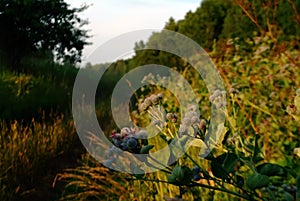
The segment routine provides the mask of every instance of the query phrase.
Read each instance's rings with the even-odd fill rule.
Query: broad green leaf
[[[252,189],[252,190],[268,186],[269,182],[269,178],[268,176],[257,173],[255,173],[251,175],[247,178],[246,183],[246,185],[250,188],[248,189]]]
[[[265,163],[263,164],[262,164],[258,166],[257,167],[257,171],[261,174],[268,176],[285,176],[287,172],[286,172],[285,168],[279,165],[270,163]]]
[[[150,150],[155,146],[153,145],[146,145],[142,147],[140,151],[140,154],[148,154]]]
[[[222,179],[226,179],[227,178],[229,173],[233,172],[234,168],[238,161],[238,158],[236,154],[232,153],[225,153],[221,155],[214,159],[213,160],[211,164],[211,167],[213,175],[217,177]]]
[[[252,160],[254,163],[258,163],[258,162],[263,160],[261,149],[263,147],[263,143],[261,142],[259,142],[259,140],[261,136],[257,134],[256,136],[255,134],[255,144],[253,154]]]
[[[192,170],[186,166],[175,166],[171,174],[171,175],[168,176],[168,181],[171,182],[188,183],[192,180],[193,174]]]
[[[293,196],[289,193],[288,192],[284,192],[283,199],[285,201],[294,201],[294,200]]]

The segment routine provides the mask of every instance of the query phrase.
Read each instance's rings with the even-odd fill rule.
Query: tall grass
[[[67,182],[63,192],[62,197],[58,200],[79,200],[77,201],[91,200],[135,200],[130,198],[130,188],[128,188],[128,182],[119,174],[115,172],[111,172],[108,168],[102,166],[89,156],[85,155],[82,160],[83,160],[83,165],[79,167],[72,169],[67,169],[64,173],[58,174],[54,182],[54,186],[56,183],[56,181],[63,181]]]
[[[26,192],[30,191],[33,186],[47,171],[47,164],[49,164],[50,160],[54,158],[63,152],[69,149],[76,137],[74,126],[72,121],[67,120],[63,115],[52,117],[52,122],[37,122],[33,119],[29,124],[23,122],[13,121],[8,123],[4,121],[0,121],[0,153],[1,157],[0,164],[0,200],[14,200],[18,198],[21,199]]]

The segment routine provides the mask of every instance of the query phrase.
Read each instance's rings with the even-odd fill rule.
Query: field
[[[192,64],[183,59],[158,49],[137,51],[133,58],[112,63],[110,69],[106,71],[96,90],[95,100],[96,104],[83,109],[81,119],[88,121],[94,109],[98,123],[109,141],[114,144],[113,148],[103,145],[98,133],[88,130],[84,130],[88,144],[95,145],[92,154],[87,151],[79,137],[80,123],[72,110],[72,95],[77,73],[83,70],[88,84],[94,80],[95,72],[102,71],[105,64],[87,65],[85,70],[80,69],[69,63],[56,63],[48,58],[28,57],[19,64],[26,70],[10,69],[1,64],[0,75],[0,200],[138,200],[194,201],[203,200],[273,200],[300,201],[300,36],[284,34],[285,27],[280,27],[280,23],[270,22],[268,16],[264,27],[240,1],[236,1],[242,10],[233,14],[243,11],[242,20],[248,19],[256,27],[252,36],[228,37],[211,40],[205,49],[209,57],[209,61],[214,65],[222,81],[222,85],[212,85],[217,80],[212,80],[208,74],[212,72],[205,68],[206,60],[202,60],[204,69],[201,75],[196,71]],[[132,89],[129,106],[129,117],[136,127],[126,125],[118,126],[117,119],[127,115],[126,105],[111,108],[113,93],[122,76],[131,73],[136,67],[159,62],[182,75],[180,79],[172,74],[160,75],[154,70],[144,76],[137,90],[133,89],[134,81],[128,78],[119,90]],[[169,30],[186,27],[197,11],[177,23],[171,21],[165,26]],[[146,44],[150,46],[164,40],[163,32],[154,34]],[[182,104],[181,99],[197,101],[195,105]],[[192,54],[192,59],[196,60],[203,55],[196,53]],[[79,105],[85,106],[84,95]],[[165,148],[163,155],[155,153]],[[300,22],[299,13],[295,12],[295,16]],[[101,162],[92,156],[99,156]],[[292,11],[298,11],[294,5]],[[145,46],[137,43],[137,47]]]

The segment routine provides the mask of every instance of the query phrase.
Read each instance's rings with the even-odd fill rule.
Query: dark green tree
[[[53,54],[54,59],[64,62],[74,63],[80,61],[84,45],[88,44],[87,40],[88,36],[87,31],[82,29],[82,26],[88,23],[77,15],[88,7],[84,6],[80,8],[70,8],[68,4],[62,0],[0,0],[0,25],[1,29],[0,36],[0,61],[8,66],[12,68],[19,68],[20,61],[26,56],[30,56],[35,53],[47,52]]]
[[[172,31],[178,31],[178,26],[174,18],[172,16],[166,24],[164,28]]]
[[[232,4],[230,8],[231,9],[228,9],[226,17],[225,16],[222,32],[220,37],[223,38],[232,38],[239,37],[239,38],[244,40],[253,36],[253,32],[259,32],[259,30],[255,24],[244,14],[241,8],[237,5],[233,3]]]
[[[200,44],[204,48],[211,48],[215,39],[219,39],[219,37],[222,31],[225,17],[226,17],[227,11],[229,9],[230,5],[228,1],[218,0],[203,0],[200,7],[194,12],[189,11],[186,15],[184,20],[178,22],[178,32],[186,35],[194,40]]]

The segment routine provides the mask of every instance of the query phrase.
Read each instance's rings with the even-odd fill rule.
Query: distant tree
[[[239,38],[244,40],[253,36],[253,32],[259,32],[259,31],[256,25],[244,14],[242,9],[237,5],[233,3],[232,4],[228,10],[225,18],[224,21],[222,32],[220,37],[225,38],[232,38],[239,37]]]
[[[172,31],[178,31],[178,26],[174,18],[172,17],[171,16],[168,22],[167,22],[164,28]]]
[[[84,6],[80,8],[69,8],[69,5],[62,0],[0,0],[0,25],[1,29],[0,34],[0,58],[5,61],[8,66],[15,68],[19,68],[19,64],[22,58],[37,52],[52,52],[54,58],[64,62],[74,63],[81,61],[82,50],[87,43],[87,31],[82,29],[82,26],[88,22],[82,19],[77,15],[88,7]]]
[[[200,7],[194,12],[190,11],[186,14],[185,19],[178,22],[178,32],[186,35],[194,40],[199,43],[202,47],[210,49],[212,47],[214,39],[218,39],[221,33],[223,28],[224,20],[226,16],[228,8],[230,7],[228,1],[218,0],[203,0]]]

